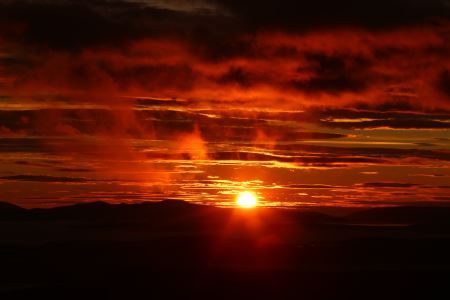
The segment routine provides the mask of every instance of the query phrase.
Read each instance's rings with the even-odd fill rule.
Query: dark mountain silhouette
[[[242,211],[238,209],[227,209],[194,204],[179,200],[165,200],[156,202],[146,202],[130,204],[110,204],[102,201],[82,203],[51,208],[44,208],[27,209],[5,202],[0,202],[0,220],[61,220],[98,221],[138,221],[155,222],[169,221],[175,218],[179,220],[201,218],[215,219],[219,221],[235,211]],[[411,225],[420,224],[450,224],[450,207],[434,207],[411,206],[407,207],[384,207],[361,210],[350,214],[344,217],[337,217],[313,211],[289,210],[265,208],[257,208],[258,214],[263,218],[270,215],[269,219],[275,219],[281,216],[286,220],[294,221],[299,224],[343,224],[347,223],[364,224],[407,224]]]
[[[71,205],[45,209],[40,208],[32,209],[27,212],[27,218],[30,219],[53,220],[57,219],[62,220],[67,220],[82,219],[86,220],[93,219],[101,219],[103,215],[107,213],[111,209],[112,205],[105,202],[97,201],[99,202],[95,202],[83,203]]]
[[[5,207],[11,206],[10,210],[0,210],[0,219],[7,218],[11,220],[16,218],[20,220],[61,220],[108,221],[118,220],[127,221],[151,221],[156,219],[160,221],[176,217],[180,219],[199,218],[206,217],[211,219],[213,217],[219,220],[237,210],[198,205],[179,200],[164,200],[156,202],[147,202],[132,204],[110,204],[102,201],[82,203],[51,208],[45,208],[24,209],[14,205],[4,202]],[[338,223],[343,221],[339,218],[316,212],[258,208],[258,213],[263,217],[269,214],[273,217],[276,215],[283,215],[304,224],[315,223]],[[12,210],[22,212],[19,214],[11,214]]]
[[[317,212],[268,208],[243,209],[225,208],[197,205],[182,201],[168,200],[131,204],[111,204],[103,202],[91,202],[45,209],[26,209],[0,201],[0,299],[78,299],[82,298],[117,299],[138,299],[145,298],[168,299],[358,299],[403,299],[415,297],[432,298],[431,291],[439,291],[440,298],[448,298],[447,282],[450,275],[450,227],[449,222],[450,208],[408,207],[369,209],[338,218]],[[407,223],[417,226],[399,226],[391,225]]]
[[[0,200],[0,220],[15,219],[23,217],[23,216],[27,210],[25,209],[10,203],[6,202],[1,202]]]
[[[412,206],[407,206],[403,207],[382,207],[365,210],[353,213],[346,218],[348,221],[360,223],[381,223],[394,224],[398,223],[411,224],[446,224],[450,225],[450,207],[434,207]]]
[[[82,203],[51,208],[43,208],[25,209],[15,205],[5,202],[0,202],[0,219],[13,219],[15,218],[29,220],[88,220],[95,221],[115,219],[144,219],[153,215],[161,217],[168,214],[184,214],[207,209],[207,207],[203,207],[178,200],[166,200],[158,202],[147,202],[135,204],[110,204],[102,201]]]
[[[288,213],[285,212],[286,215],[289,215],[293,217],[299,222],[303,224],[338,224],[346,221],[342,218],[332,216],[318,212],[308,211],[293,211]]]
[[[6,202],[4,202],[0,201],[0,212],[2,213],[18,211],[22,211],[25,210],[25,209],[13,204]]]

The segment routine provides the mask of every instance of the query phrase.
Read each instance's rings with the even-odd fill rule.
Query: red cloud
[[[273,32],[265,32],[250,36],[241,37],[233,41],[245,44],[241,53],[213,60],[209,59],[207,47],[200,48],[193,42],[171,39],[143,39],[121,48],[97,47],[74,53],[59,51],[43,51],[22,55],[19,48],[16,55],[28,63],[27,69],[16,73],[14,65],[7,67],[6,75],[15,79],[7,85],[9,93],[19,95],[50,94],[73,95],[82,100],[116,106],[124,104],[115,100],[119,96],[132,95],[190,99],[200,105],[207,105],[211,101],[243,101],[249,106],[281,105],[287,107],[295,107],[328,103],[338,105],[356,101],[369,103],[396,100],[400,97],[418,105],[447,106],[448,96],[437,83],[444,67],[449,65],[448,50],[448,39],[444,33],[449,26],[445,24],[437,27],[409,28],[377,33],[353,29],[313,32],[304,35]],[[408,94],[397,91],[409,90]]]

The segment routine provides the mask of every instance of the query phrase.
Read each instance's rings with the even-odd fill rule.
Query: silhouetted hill
[[[20,218],[27,210],[25,209],[10,203],[6,202],[0,202],[0,220],[4,220]]]
[[[384,207],[365,210],[353,213],[345,218],[351,222],[364,223],[376,223],[397,224],[401,223],[408,224],[450,224],[450,207],[433,207],[412,206],[408,207]]]
[[[0,212],[17,211],[24,211],[25,209],[13,204],[6,202],[0,201]]]
[[[81,203],[73,205],[63,206],[52,208],[45,209],[39,208],[32,209],[28,211],[27,218],[31,220],[74,220],[78,219],[83,220],[94,220],[101,219],[103,215],[107,214],[110,209],[111,209],[112,205],[105,202],[98,201],[98,202]]]
[[[178,200],[166,200],[157,202],[146,202],[134,204],[111,204],[101,201],[76,204],[51,208],[42,208],[26,209],[4,202],[0,203],[0,219],[5,220],[38,220],[43,221],[50,220],[73,221],[77,220],[84,221],[102,221],[125,220],[143,221],[162,220],[169,217],[182,216],[186,217],[200,214],[206,211],[219,210],[216,208],[197,205]]]
[[[348,299],[349,291],[354,291],[355,299],[406,299],[418,295],[417,288],[424,287],[423,299],[432,298],[428,291],[449,292],[446,288],[450,272],[450,232],[448,223],[450,208],[404,207],[370,209],[339,218],[312,211],[270,208],[240,209],[205,206],[174,200],[130,204],[110,204],[103,202],[94,202],[43,209],[24,209],[8,203],[0,203],[0,299],[78,299],[84,297],[106,299],[139,299],[143,298],[182,299]],[[396,223],[420,224],[418,226],[390,226]],[[392,289],[398,293],[393,298]]]
[[[179,200],[164,200],[156,202],[146,202],[131,204],[111,204],[101,201],[76,204],[51,208],[43,208],[27,209],[5,202],[0,202],[0,220],[33,220],[48,221],[52,220],[69,221],[114,222],[121,221],[163,223],[196,219],[207,219],[211,222],[222,222],[236,212],[245,213],[249,211],[238,209],[226,209],[209,206],[198,205]],[[437,224],[450,224],[450,207],[415,207],[386,207],[369,209],[356,212],[344,217],[336,217],[313,211],[288,210],[269,208],[259,208],[252,210],[262,217],[273,222],[278,222],[281,216],[284,222],[288,221],[300,224],[343,224],[347,223],[358,224],[418,224],[422,225]]]
[[[0,219],[38,221],[79,221],[102,222],[147,222],[156,223],[181,222],[185,220],[190,220],[191,224],[193,219],[205,221],[212,223],[223,223],[233,214],[248,214],[250,211],[239,209],[227,209],[208,206],[198,205],[179,200],[164,200],[156,202],[147,202],[131,204],[110,204],[102,201],[76,204],[51,208],[44,208],[24,209],[8,203],[4,203],[5,209],[0,211]],[[257,208],[252,211],[258,214],[261,218],[265,219],[269,222],[275,223],[274,226],[280,226],[276,224],[282,218],[285,223],[287,221],[302,224],[329,224],[342,223],[342,219],[317,212],[290,210],[267,208]]]
[[[323,213],[310,211],[293,211],[287,214],[290,215],[294,217],[299,223],[304,224],[336,224],[345,222],[344,218],[340,218],[328,215]]]

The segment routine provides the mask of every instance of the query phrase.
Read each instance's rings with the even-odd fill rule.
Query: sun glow
[[[251,192],[247,191],[243,192],[240,192],[237,197],[236,201],[239,206],[245,208],[252,208],[256,206],[257,204],[257,198],[255,194]]]

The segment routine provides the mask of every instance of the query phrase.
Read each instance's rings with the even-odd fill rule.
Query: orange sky
[[[289,13],[294,1],[285,1],[284,19],[277,19],[263,1],[252,15],[246,6],[224,1],[194,1],[191,6],[172,1],[159,2],[119,1],[107,4],[81,4],[70,1],[59,4],[53,1],[9,1],[1,6],[0,25],[0,199],[30,207],[98,200],[121,202],[173,198],[215,205],[232,205],[234,195],[245,188],[257,191],[263,205],[313,207],[319,206],[348,207],[421,204],[446,205],[450,199],[449,172],[450,150],[450,85],[449,26],[447,11],[439,9],[440,1],[431,1],[420,17],[412,7],[402,11],[404,19],[384,16],[385,23],[366,24],[372,16],[358,17],[359,7],[352,7],[353,17],[326,14],[311,4],[308,9],[318,17],[329,16],[321,23],[304,15],[304,24]]]

